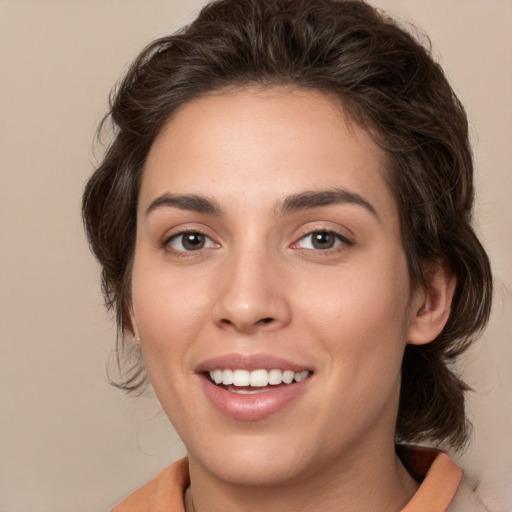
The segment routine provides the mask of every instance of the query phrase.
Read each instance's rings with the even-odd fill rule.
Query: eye
[[[348,245],[352,245],[352,243],[345,237],[335,232],[327,230],[318,230],[307,234],[294,244],[294,246],[302,249],[317,250],[321,251],[326,250],[335,249],[343,244]]]
[[[190,252],[197,251],[202,249],[218,247],[218,245],[206,235],[197,231],[188,231],[173,235],[167,242],[166,245],[175,251],[184,252]]]

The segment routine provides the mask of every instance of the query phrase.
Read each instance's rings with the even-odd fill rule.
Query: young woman
[[[362,1],[345,0],[222,0],[206,6],[190,27],[152,43],[136,60],[115,95],[110,113],[115,139],[84,192],[83,214],[91,245],[103,268],[103,287],[108,307],[116,309],[122,344],[137,347],[121,387],[132,392],[144,386],[147,374],[164,410],[186,446],[188,454],[116,507],[115,511],[393,511],[422,512],[483,510],[461,478],[462,472],[443,452],[417,446],[422,443],[461,449],[469,434],[464,409],[465,384],[453,372],[452,362],[471,342],[488,320],[492,290],[489,261],[471,227],[473,168],[465,113],[440,69],[425,49],[395,23]]]

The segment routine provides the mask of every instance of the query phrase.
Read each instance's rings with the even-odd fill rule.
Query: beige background
[[[82,231],[79,213],[81,190],[95,163],[91,140],[96,126],[105,110],[109,89],[137,52],[153,38],[179,26],[195,12],[202,1],[150,0],[0,0],[0,421],[0,512],[92,512],[106,510],[184,452],[153,398],[129,399],[106,383],[105,366],[114,341],[114,328],[102,309],[97,268],[89,252]],[[423,28],[430,35],[436,56],[440,59],[469,112],[477,163],[479,229],[490,252],[496,275],[496,302],[492,322],[481,343],[464,359],[463,374],[477,391],[470,396],[470,412],[475,424],[474,443],[460,459],[470,474],[481,479],[479,491],[493,512],[512,511],[512,205],[510,199],[512,188],[512,1],[506,0],[374,0]]]

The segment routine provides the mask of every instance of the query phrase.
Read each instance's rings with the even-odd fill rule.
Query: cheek
[[[398,255],[394,257],[384,258],[366,258],[353,264],[319,275],[304,276],[302,289],[296,295],[303,305],[313,313],[307,316],[315,318],[325,327],[339,327],[339,323],[356,328],[363,332],[377,322],[381,327],[402,326],[407,322],[407,308],[409,296],[409,280],[404,256]]]
[[[167,370],[171,373],[178,367],[186,367],[188,349],[198,337],[200,331],[205,323],[205,317],[209,299],[205,293],[199,293],[197,283],[176,273],[163,272],[157,263],[145,264],[142,257],[135,260],[132,282],[132,302],[135,322],[140,339],[141,347],[148,371],[153,381],[153,374]]]
[[[405,344],[405,335],[408,323],[409,282],[405,258],[399,253],[390,258],[377,257],[343,269],[325,279],[309,279],[302,290],[296,292],[300,302],[301,317],[311,331],[312,335],[316,333],[333,362],[347,378],[354,378],[357,373],[394,374],[399,372]]]
[[[169,264],[164,254],[158,253],[151,249],[143,247],[136,251],[132,276],[132,301],[134,314],[139,328],[157,335],[163,326],[175,326],[174,331],[185,335],[188,330],[195,328],[195,324],[192,320],[200,315],[207,300],[206,294],[200,292],[205,288],[200,286],[200,281],[204,279],[199,272],[192,274]]]
[[[195,341],[200,337],[200,331],[204,323],[205,295],[193,293],[194,286],[176,276],[171,278],[157,271],[157,267],[147,265],[139,267],[135,264],[133,276],[133,307],[140,338],[140,346],[147,372],[154,390],[168,417],[175,426],[179,426],[182,419],[179,413],[189,411],[186,415],[188,423],[186,428],[191,429],[194,415],[190,410],[190,404],[187,398],[190,394],[186,378],[192,374],[190,361]],[[139,268],[144,270],[139,273]]]

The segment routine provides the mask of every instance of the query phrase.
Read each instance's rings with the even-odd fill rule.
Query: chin
[[[273,439],[268,436],[254,435],[233,442],[232,437],[228,447],[217,442],[215,449],[205,450],[204,448],[197,450],[201,457],[194,457],[193,453],[189,452],[189,458],[193,458],[206,470],[217,478],[232,485],[249,486],[280,486],[284,484],[298,482],[308,476],[314,465],[314,454],[309,453],[303,448],[309,445],[305,440],[285,443],[280,435]]]
[[[303,465],[291,460],[287,460],[280,454],[273,453],[263,457],[248,454],[248,457],[243,456],[241,457],[237,454],[232,457],[224,457],[224,460],[207,461],[207,469],[221,480],[232,485],[248,487],[267,487],[280,486],[302,480],[301,476],[304,472]]]

